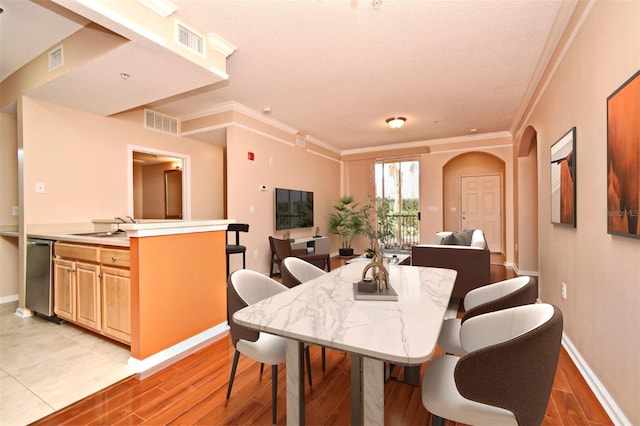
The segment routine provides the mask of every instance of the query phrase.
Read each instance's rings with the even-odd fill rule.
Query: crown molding
[[[507,131],[503,131],[501,132],[485,133],[473,135],[469,135],[446,138],[425,140],[383,145],[346,150],[341,151],[341,155],[350,155],[384,151],[395,150],[406,148],[413,148],[425,146],[431,146],[452,143],[470,142],[503,137],[512,137],[511,133]]]
[[[227,58],[233,53],[237,50],[237,47],[226,40],[217,34],[213,33],[210,33],[207,35],[210,45],[217,51],[222,54]]]
[[[292,135],[298,134],[299,130],[293,127],[272,118],[266,117],[261,113],[235,101],[228,101],[216,105],[212,107],[194,114],[179,117],[179,119],[183,121],[200,118],[229,111],[238,112],[249,117],[278,129]]]

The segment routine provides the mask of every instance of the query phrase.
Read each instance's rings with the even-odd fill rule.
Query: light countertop
[[[106,231],[112,220],[106,221],[97,219],[90,224],[58,224],[28,226],[27,238],[37,238],[58,241],[64,241],[91,244],[126,247],[130,246],[129,237],[139,238],[153,236],[215,231],[226,230],[228,224],[236,221],[229,219],[201,220],[143,220],[136,223],[117,223],[117,228],[126,232],[126,235],[118,236],[100,237],[78,234],[99,231]],[[18,229],[8,227],[0,230],[0,236],[19,237]]]

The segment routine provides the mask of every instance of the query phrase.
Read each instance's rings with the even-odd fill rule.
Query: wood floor
[[[38,425],[139,425],[197,424],[208,425],[267,425],[271,423],[271,369],[265,368],[263,376],[259,376],[259,364],[244,357],[240,359],[231,398],[226,401],[226,390],[234,351],[228,336],[155,374],[143,379],[138,376],[131,377],[34,423]],[[338,351],[327,350],[326,371],[322,373],[320,348],[311,346],[313,386],[306,388],[306,420],[308,425],[344,425],[350,422],[350,356]],[[552,391],[543,425],[611,425],[611,421],[564,350],[562,349]],[[392,380],[385,383],[385,423],[393,425],[422,425],[431,423],[431,416],[422,405],[420,388]],[[278,424],[286,424],[285,393],[285,367],[280,367],[278,377]],[[492,282],[512,276],[503,266],[493,266]],[[395,374],[401,376],[403,371],[398,368]]]

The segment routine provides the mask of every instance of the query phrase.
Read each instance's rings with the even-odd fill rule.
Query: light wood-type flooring
[[[258,363],[241,356],[230,400],[225,398],[234,349],[228,335],[172,365],[144,379],[134,375],[34,423],[38,425],[114,425],[118,424],[129,425],[146,424],[150,425],[187,424],[218,425],[267,425],[271,423],[271,372],[267,367],[261,377]],[[350,422],[350,360],[348,354],[328,349],[326,371],[321,370],[320,348],[311,345],[313,387],[306,386],[306,422],[310,425],[344,425]],[[566,352],[562,348],[552,391],[543,425],[611,425],[611,421],[591,391]],[[420,388],[392,380],[385,383],[385,423],[392,425],[423,425],[431,423],[431,416],[422,405]],[[286,424],[285,367],[281,366],[278,377],[278,424]],[[492,266],[492,282],[511,277],[512,273],[501,266]],[[334,260],[334,267],[339,267],[340,261]],[[402,370],[398,368],[395,374],[401,376]]]

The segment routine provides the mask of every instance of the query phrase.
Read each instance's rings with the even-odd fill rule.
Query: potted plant
[[[334,212],[330,215],[329,222],[329,233],[340,236],[341,245],[339,251],[340,256],[353,256],[353,249],[351,246],[352,238],[356,235],[361,235],[364,231],[365,220],[362,211],[358,208],[358,204],[352,196],[346,196],[340,198],[334,206]]]
[[[370,247],[364,250],[366,258],[373,258],[377,251],[381,251],[385,246],[385,242],[389,237],[393,235],[388,226],[386,226],[380,219],[386,216],[382,208],[382,203],[378,202],[369,193],[369,203],[365,205],[361,208],[362,215],[364,222],[362,234],[366,236],[370,242]]]

